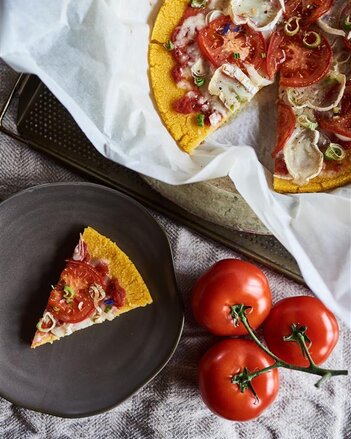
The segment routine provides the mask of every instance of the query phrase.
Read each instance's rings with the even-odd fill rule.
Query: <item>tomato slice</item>
[[[332,49],[326,38],[318,31],[321,39],[321,44],[315,48],[309,48],[304,45],[303,40],[305,33],[304,31],[299,32],[296,36],[290,37],[285,34],[283,29],[278,29],[272,36],[269,45],[267,56],[267,72],[271,80],[278,69],[280,72],[280,85],[290,87],[305,87],[313,84],[319,81],[325,77],[329,71],[332,60]]]
[[[51,292],[48,303],[48,309],[59,321],[67,323],[76,323],[85,319],[91,315],[95,309],[93,301],[89,293],[89,288],[93,283],[103,286],[104,284],[102,277],[96,269],[87,263],[70,260],[61,274],[58,284]],[[64,286],[68,286],[74,291],[74,295],[72,302],[68,303],[64,297]]]
[[[253,65],[256,69],[260,68],[263,62],[263,55],[265,52],[265,42],[261,33],[254,31],[247,26],[238,26],[234,24],[229,16],[220,16],[199,32],[198,39],[199,47],[202,53],[214,66],[219,67],[225,63],[230,63],[242,66],[244,62]]]
[[[279,100],[277,108],[278,112],[277,129],[277,138],[276,147],[272,155],[274,157],[281,151],[292,134],[294,130],[296,122],[296,117],[291,107],[283,102]]]
[[[318,113],[316,115],[318,122],[321,128],[329,132],[351,138],[351,82],[349,81],[347,85],[342,99],[340,105],[339,103],[340,112],[336,114],[332,111],[328,112]]]
[[[303,23],[306,24],[310,24],[315,22],[330,9],[334,1],[335,0],[308,0],[310,1],[302,0],[285,0],[285,15],[287,19],[294,16],[298,16],[302,17]]]

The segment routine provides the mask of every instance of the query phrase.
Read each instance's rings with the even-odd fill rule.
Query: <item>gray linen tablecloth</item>
[[[185,304],[185,328],[177,351],[168,364],[155,379],[135,395],[116,408],[104,414],[89,418],[71,420],[58,418],[19,408],[0,398],[0,437],[9,439],[40,438],[60,439],[93,438],[176,438],[203,439],[245,438],[262,439],[276,438],[297,439],[342,439],[351,438],[351,377],[337,377],[328,382],[319,390],[313,387],[317,377],[281,370],[281,388],[276,402],[259,419],[246,423],[233,423],[212,415],[201,401],[197,387],[197,364],[200,357],[215,340],[196,325],[191,315],[189,303],[191,288],[196,278],[215,261],[229,257],[240,258],[239,254],[206,240],[162,216],[151,212],[165,230],[172,246],[177,282]],[[31,149],[0,134],[0,199],[6,198],[25,188],[42,183],[62,181],[78,181],[83,179]],[[310,293],[307,289],[269,270],[262,267],[270,282],[274,302],[284,297]],[[326,366],[337,368],[350,368],[351,358],[350,332],[342,324],[340,340]],[[0,61],[0,104],[2,105],[17,75]]]

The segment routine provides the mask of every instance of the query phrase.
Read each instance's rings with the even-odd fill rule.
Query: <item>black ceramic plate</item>
[[[46,185],[23,191],[0,205],[0,395],[20,406],[63,417],[79,417],[97,414],[115,406],[133,394],[150,380],[164,367],[176,348],[183,326],[183,309],[176,285],[170,248],[166,236],[160,227],[144,208],[131,199],[113,190],[93,184],[79,183]],[[50,345],[46,345],[33,350],[30,346],[36,323],[44,310],[50,290],[50,285],[56,282],[66,258],[70,256],[81,231],[88,224],[117,243],[131,258],[141,273],[152,295],[153,304],[127,313],[114,320],[83,330]]]

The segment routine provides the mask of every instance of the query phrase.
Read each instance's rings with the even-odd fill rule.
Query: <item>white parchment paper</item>
[[[147,55],[150,30],[162,0],[0,0],[0,57],[17,70],[37,74],[69,111],[90,140],[103,155],[136,171],[171,184],[182,184],[229,175],[241,194],[265,225],[295,257],[307,283],[314,293],[351,326],[351,187],[346,187],[330,193],[295,195],[282,195],[272,192],[268,158],[275,138],[274,113],[275,88],[271,87],[261,92],[259,97],[230,125],[220,130],[191,156],[180,151],[162,123],[153,102],[149,84]]]

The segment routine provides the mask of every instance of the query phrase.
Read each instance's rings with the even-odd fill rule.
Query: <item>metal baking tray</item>
[[[230,230],[216,224],[204,220],[186,211],[163,197],[147,185],[145,181],[136,173],[103,157],[92,145],[67,111],[41,81],[35,76],[22,74],[18,78],[0,114],[0,130],[4,133],[49,156],[84,175],[93,181],[101,183],[118,190],[132,197],[148,207],[169,217],[177,222],[258,262],[300,283],[304,283],[296,262],[275,237],[258,235]],[[10,115],[15,113],[8,111],[17,105],[17,120],[11,120]]]

